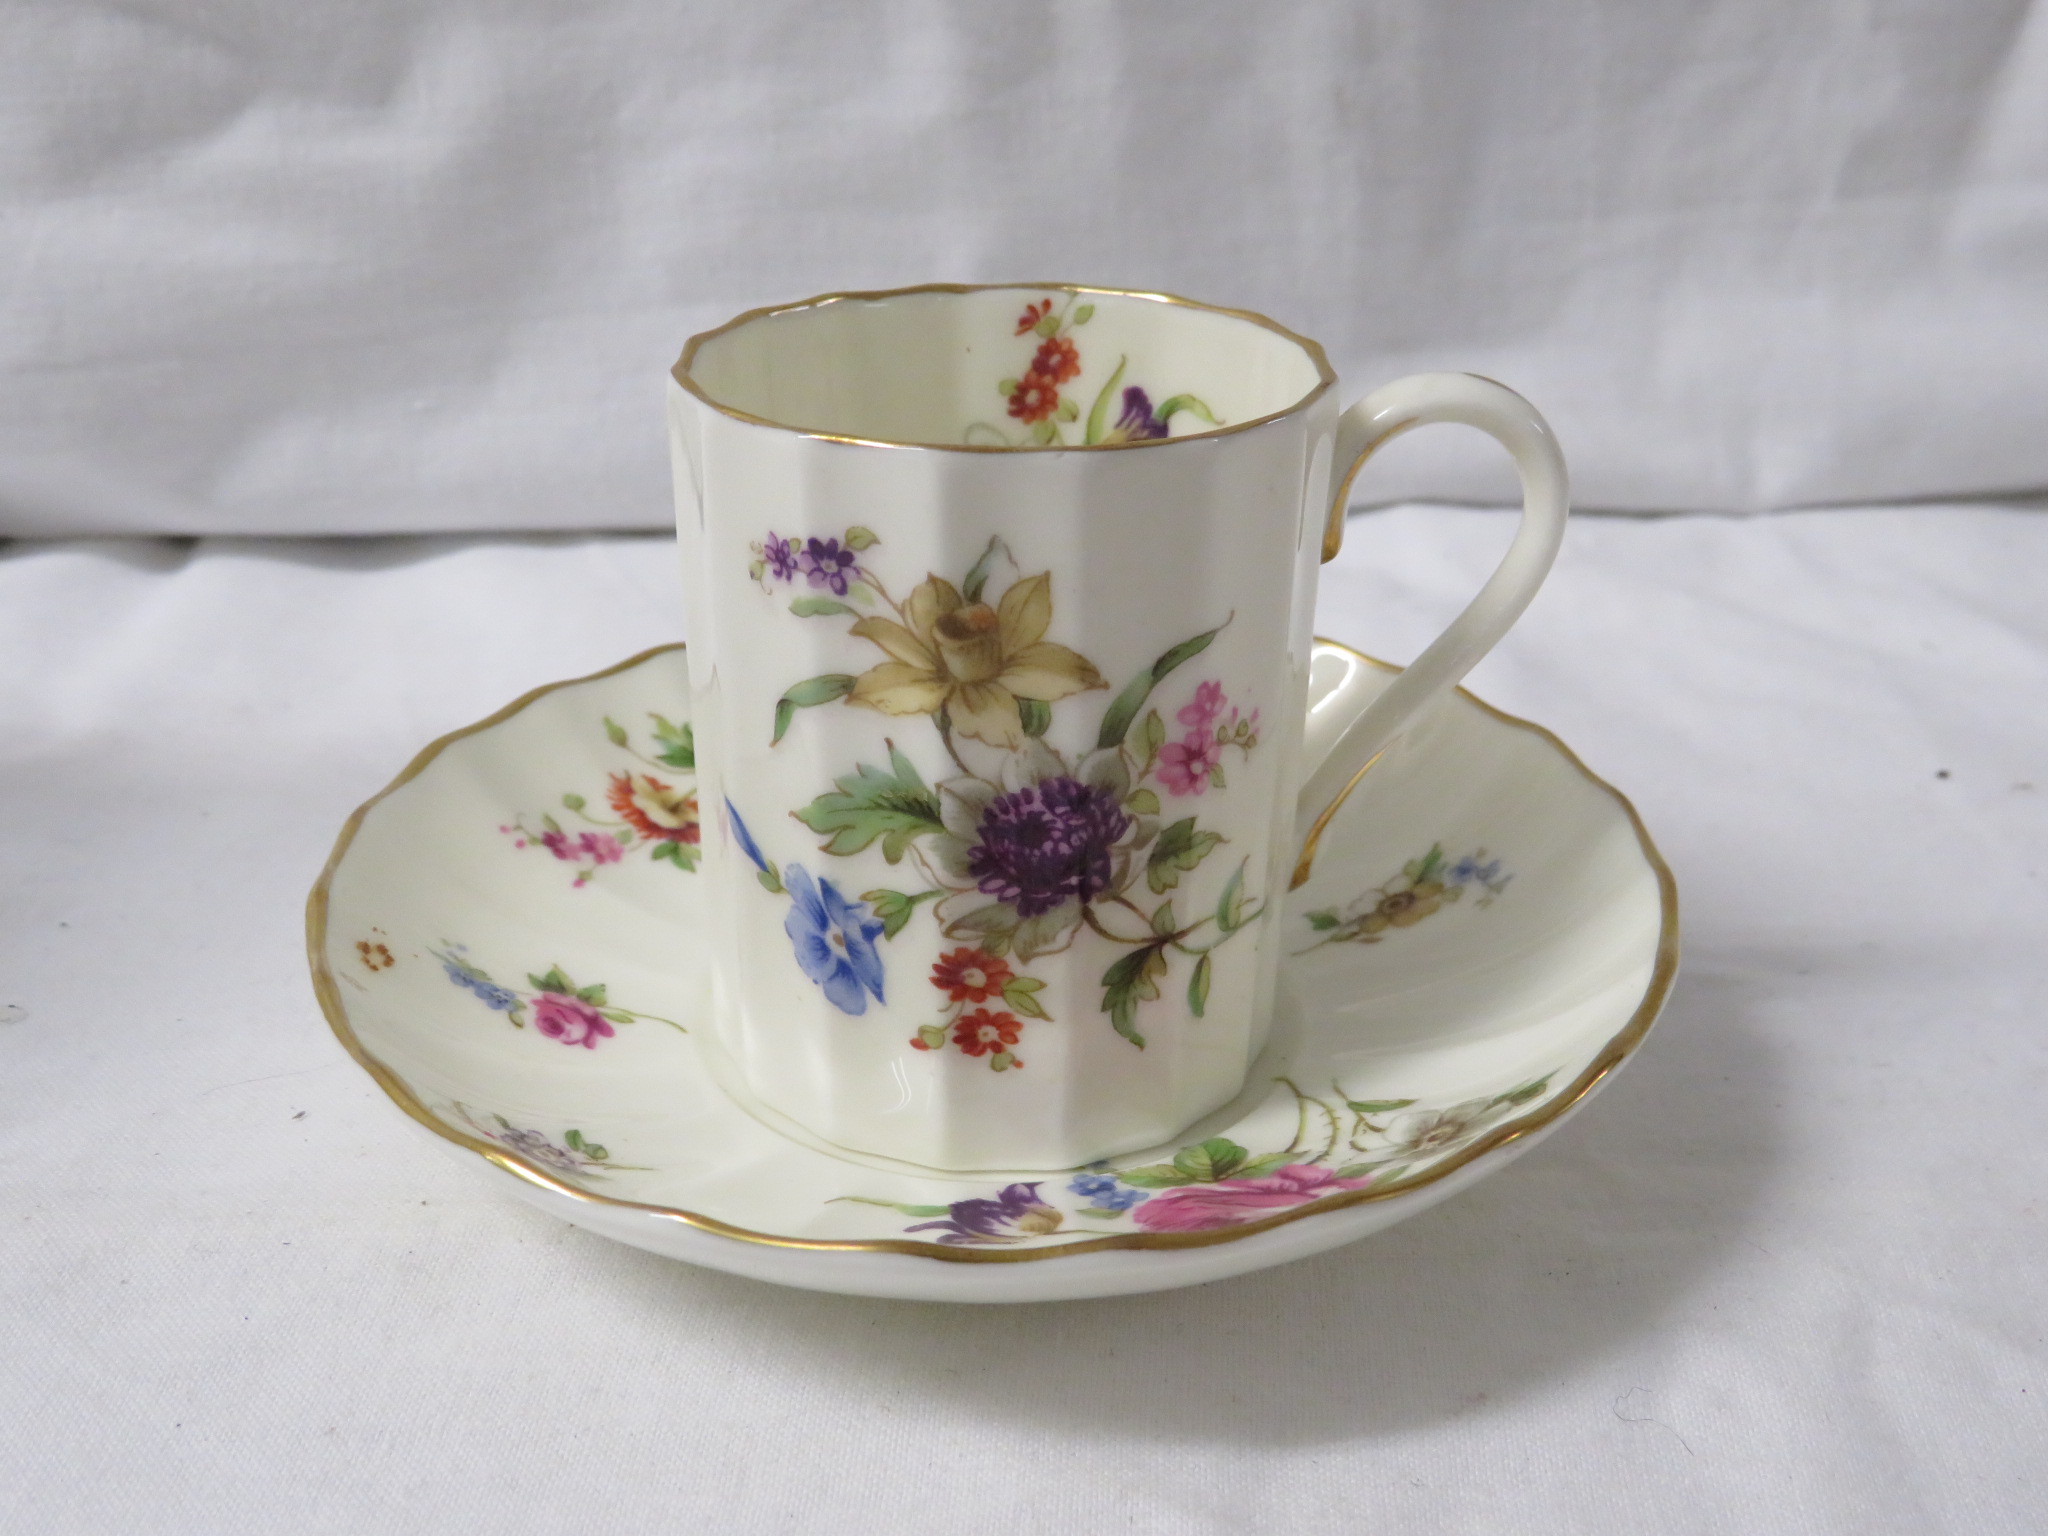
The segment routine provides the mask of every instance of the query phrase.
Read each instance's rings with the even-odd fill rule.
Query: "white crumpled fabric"
[[[1061,279],[1169,291],[1259,310],[1327,343],[1352,396],[1405,371],[1455,367],[1497,376],[1538,402],[1571,451],[1581,506],[1726,510],[2048,489],[2042,338],[2048,335],[2048,8],[2031,0],[1505,5],[1469,0],[1342,4],[1159,0],[1023,5],[865,4],[327,0],[11,0],[0,33],[0,536],[128,532],[283,534],[663,525],[669,514],[659,392],[685,337],[744,309],[833,289],[941,281]],[[1507,499],[1512,484],[1487,444],[1437,432],[1398,443],[1357,487],[1361,499]]]
[[[2048,429],[2048,6],[2024,0],[1511,7],[1474,0],[694,6],[513,0],[0,0],[0,541],[0,599],[0,1416],[0,1532],[557,1536],[561,1532],[1098,1533],[1801,1533],[2032,1536],[2048,1527],[2046,870],[2048,866]],[[1160,289],[1260,310],[1327,343],[1352,395],[1407,370],[1467,367],[1522,388],[1558,426],[1583,508],[1733,512],[1844,504],[1769,518],[1579,519],[1551,584],[1473,686],[1555,730],[1640,805],[1681,884],[1687,957],[1670,1009],[1633,1066],[1554,1140],[1458,1199],[1354,1248],[1197,1291],[1052,1307],[956,1309],[783,1292],[624,1249],[543,1217],[435,1151],[326,1033],[304,973],[300,905],[344,816],[428,740],[525,692],[678,636],[672,544],[670,516],[660,390],[683,338],[744,308],[838,288],[1023,277]],[[1323,589],[1323,632],[1402,660],[1440,628],[1508,539],[1502,515],[1409,506],[1358,520]],[[1447,430],[1402,437],[1358,483],[1363,501],[1509,499],[1497,449]]]
[[[342,819],[426,741],[545,681],[590,671],[679,632],[671,546],[662,538],[17,544],[0,555],[0,901],[0,1317],[6,1318],[0,1530],[222,1536],[611,1532],[1053,1533],[1804,1533],[2031,1536],[2048,1526],[2048,1254],[2043,873],[2048,873],[2048,518],[1954,506],[1752,519],[1579,520],[1550,586],[1474,682],[1483,697],[1552,727],[1639,804],[1681,884],[1687,956],[1670,1008],[1634,1064],[1555,1139],[1455,1201],[1351,1249],[1197,1291],[1062,1306],[954,1309],[779,1291],[620,1247],[543,1217],[435,1150],[328,1036],[304,974],[300,905]],[[1377,653],[1408,657],[1478,583],[1510,531],[1499,513],[1408,509],[1357,520],[1324,588],[1319,628]]]

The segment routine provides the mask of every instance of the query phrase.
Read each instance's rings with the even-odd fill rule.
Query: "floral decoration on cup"
[[[839,1011],[855,1016],[865,1012],[870,995],[877,1003],[884,1001],[884,973],[876,942],[886,929],[865,900],[850,901],[831,878],[816,878],[800,865],[779,866],[764,855],[733,803],[726,801],[728,827],[743,854],[756,866],[758,881],[772,894],[789,896],[792,904],[784,924],[800,969]]]
[[[943,937],[1006,969],[1002,1009],[965,1015],[951,985],[941,1020],[919,1029],[912,1046],[926,1051],[955,1047],[1002,1070],[1022,1064],[1015,1048],[1026,1018],[1044,1019],[1027,966],[1038,957],[1065,953],[1085,937],[1124,952],[1102,973],[1102,1009],[1117,1032],[1140,1049],[1139,1006],[1157,999],[1181,960],[1188,1010],[1201,1017],[1210,992],[1214,951],[1262,914],[1264,903],[1247,899],[1244,860],[1209,893],[1194,899],[1191,877],[1227,840],[1193,815],[1168,816],[1164,804],[1226,787],[1225,752],[1247,756],[1259,747],[1258,713],[1232,706],[1220,679],[1201,680],[1172,711],[1181,734],[1173,737],[1152,695],[1221,633],[1222,624],[1170,647],[1107,702],[1089,751],[1069,757],[1044,742],[1058,704],[1109,685],[1089,659],[1047,637],[1055,614],[1050,573],[1024,574],[1001,539],[993,539],[958,583],[930,574],[899,601],[865,557],[880,541],[869,529],[850,528],[841,539],[764,537],[750,571],[766,591],[817,580],[802,563],[812,550],[835,596],[799,595],[789,605],[797,618],[850,618],[848,632],[884,653],[866,672],[824,674],[792,685],[774,705],[771,745],[783,740],[799,711],[836,703],[929,722],[950,773],[933,784],[893,739],[886,766],[862,763],[792,816],[823,838],[822,853],[844,859],[878,846],[884,860],[914,876],[909,888],[868,889],[855,901],[793,864],[786,880],[728,801],[731,831],[767,889],[795,903],[787,925],[801,966],[841,1011],[857,1015],[884,993],[874,938],[894,939],[927,902]],[[1010,574],[1000,597],[989,592],[999,568]]]
[[[1080,402],[1061,389],[1079,377],[1083,366],[1074,332],[1094,318],[1095,305],[1069,292],[1058,299],[1049,295],[1029,304],[1016,322],[1015,336],[1032,338],[1033,351],[1022,373],[999,380],[996,391],[1005,399],[1007,417],[1022,429],[1015,431],[982,420],[968,427],[967,443],[1014,447],[1070,445],[1069,431],[1081,418]],[[1098,391],[1081,428],[1081,447],[1167,438],[1170,418],[1184,411],[1212,425],[1221,424],[1207,406],[1192,394],[1175,395],[1154,406],[1146,389],[1133,385],[1121,388],[1129,360],[1121,356],[1110,377]]]
[[[1024,1066],[1012,1048],[1018,1043],[1023,1026],[1019,1015],[1041,1020],[1050,1019],[1036,995],[1045,984],[1036,978],[1015,974],[1007,961],[981,947],[957,949],[942,956],[932,969],[931,982],[946,1000],[941,1021],[921,1026],[909,1044],[921,1051],[943,1050],[950,1044],[971,1057],[984,1057],[995,1072]]]
[[[653,755],[637,750],[628,729],[607,716],[601,722],[609,743],[634,758],[639,766],[610,773],[602,796],[611,816],[594,812],[586,795],[570,792],[561,795],[560,806],[584,826],[571,830],[549,811],[530,818],[523,812],[498,830],[513,837],[516,849],[541,848],[577,870],[571,887],[581,889],[604,866],[617,864],[639,850],[686,873],[697,869],[701,832],[696,792],[679,781],[680,776],[695,776],[694,728],[650,712]]]

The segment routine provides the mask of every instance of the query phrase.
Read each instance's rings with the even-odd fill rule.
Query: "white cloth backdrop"
[[[0,1192],[0,1532],[143,1536],[742,1533],[854,1536],[1526,1536],[2035,1536],[2048,1527],[2045,930],[2048,926],[2047,517],[1954,507],[1736,519],[1585,519],[1524,623],[1474,680],[1483,697],[1549,724],[1638,802],[1681,884],[1687,954],[1669,1011],[1627,1071],[1553,1140],[1459,1199],[1350,1249],[1194,1292],[1048,1307],[954,1308],[804,1295],[680,1266],[564,1227],[468,1173],[414,1130],[327,1034],[304,974],[300,904],[344,815],[430,739],[545,681],[595,669],[676,634],[672,548],[662,537],[20,546],[0,562],[0,655],[38,661],[0,669]],[[1402,510],[1357,520],[1324,589],[1320,628],[1371,650],[1409,655],[1479,579],[1509,534],[1502,514]]]
[[[2043,965],[2048,859],[2048,517],[2048,5],[2022,0],[1637,0],[1043,4],[454,0],[0,0],[0,534],[57,540],[0,547],[0,1461],[0,1533],[578,1532],[1691,1533],[2032,1536],[2048,1527]],[[928,279],[1073,278],[1255,307],[1326,341],[1356,390],[1412,368],[1469,367],[1522,387],[1558,424],[1585,507],[1736,512],[1846,503],[1853,511],[1578,522],[1553,582],[1474,686],[1558,731],[1639,803],[1680,879],[1688,953],[1671,1009],[1634,1066],[1560,1136],[1470,1194],[1354,1249],[1197,1292],[1054,1308],[945,1309],[778,1292],[620,1248],[538,1216],[427,1147],[326,1034],[302,970],[299,905],[341,819],[429,737],[678,632],[672,549],[659,535],[77,541],[77,534],[404,534],[662,527],[670,519],[659,387],[684,335],[755,303]],[[1357,521],[1323,588],[1324,632],[1397,658],[1414,654],[1507,541],[1499,514],[1405,508]],[[1422,433],[1396,443],[1357,491],[1362,500],[1503,498],[1507,478],[1476,434]]]
[[[1413,368],[1471,368],[1518,386],[1551,415],[1573,459],[1581,506],[1721,510],[2048,489],[2048,7],[2025,0],[1774,0],[1328,3],[1155,0],[1055,4],[450,0],[0,0],[0,533],[394,531],[660,525],[668,515],[658,387],[684,336],[743,308],[840,287],[1027,277],[1161,288],[1262,310],[1326,342],[1354,392]],[[1362,499],[1500,497],[1508,482],[1485,445],[1440,432],[1403,441],[1358,489]]]

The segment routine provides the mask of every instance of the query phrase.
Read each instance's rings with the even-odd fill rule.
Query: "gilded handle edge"
[[[1305,776],[1297,806],[1297,831],[1308,820],[1289,888],[1297,888],[1309,878],[1320,841],[1336,813],[1392,743],[1423,709],[1454,687],[1522,614],[1554,562],[1569,511],[1569,483],[1564,461],[1548,423],[1528,400],[1496,381],[1472,374],[1437,373],[1408,376],[1376,390],[1345,412],[1337,428],[1336,459],[1345,466],[1327,511],[1322,557],[1327,562],[1341,549],[1344,516],[1351,486],[1367,460],[1384,443],[1415,426],[1454,421],[1481,429],[1501,443],[1515,460],[1523,490],[1523,512],[1512,544],[1482,589],[1442,633],[1379,696],[1366,702]]]

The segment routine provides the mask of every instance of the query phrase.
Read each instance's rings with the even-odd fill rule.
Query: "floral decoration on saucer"
[[[504,1172],[528,1198],[598,1232],[691,1261],[817,1289],[969,1300],[1052,1299],[1197,1283],[1335,1246],[1415,1211],[1510,1159],[1587,1098],[1649,1031],[1676,967],[1674,886],[1632,809],[1544,731],[1461,696],[1382,764],[1327,828],[1312,880],[1289,898],[1285,1013],[1244,1094],[1170,1145],[1078,1169],[953,1174],[838,1151],[745,1101],[712,1043],[693,867],[698,826],[687,678],[679,647],[664,647],[589,678],[542,689],[423,753],[402,778],[351,818],[308,904],[315,989],[340,1040],[413,1119]],[[963,934],[932,969],[945,1020],[919,1047],[1018,1060],[1014,1020],[1032,1011],[1026,955]],[[793,929],[834,920],[827,884],[804,871],[764,869],[791,907]],[[1378,663],[1319,643],[1315,686]],[[1206,744],[1224,706],[1190,694]],[[877,903],[873,942],[897,913]]]

